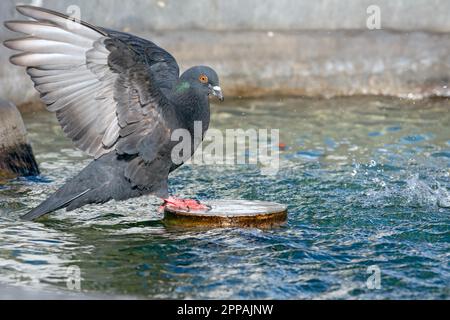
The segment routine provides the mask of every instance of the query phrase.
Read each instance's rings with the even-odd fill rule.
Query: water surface
[[[42,173],[40,178],[16,180],[0,187],[0,283],[26,286],[37,289],[67,290],[67,267],[79,267],[82,276],[81,289],[88,292],[149,298],[233,298],[294,299],[338,298],[363,299],[450,298],[450,263],[450,105],[448,100],[411,101],[385,98],[343,98],[329,100],[298,99],[234,100],[213,108],[212,127],[217,128],[280,128],[280,139],[287,147],[280,155],[280,170],[276,176],[263,176],[257,166],[247,165],[234,167],[186,165],[172,175],[170,188],[174,194],[202,199],[253,199],[274,201],[289,204],[289,220],[285,226],[271,230],[243,229],[182,230],[165,227],[156,211],[159,204],[157,199],[150,197],[86,207],[70,213],[61,210],[38,223],[21,222],[18,218],[43,200],[69,177],[73,176],[90,161],[63,136],[54,115],[44,112],[25,115],[25,120]],[[367,287],[368,267],[380,269],[381,288],[376,290]]]

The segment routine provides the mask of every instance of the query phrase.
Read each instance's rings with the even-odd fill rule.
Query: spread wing
[[[17,10],[24,15],[33,19],[29,21],[11,21],[4,23],[8,29],[25,34],[25,37],[6,41],[5,46],[23,52],[11,57],[10,61],[14,64],[27,67],[27,71],[34,83],[49,111],[55,112],[64,132],[78,148],[97,158],[112,151],[122,154],[139,155],[132,167],[128,168],[128,174],[138,180],[140,173],[139,168],[151,161],[157,156],[158,144],[170,135],[169,127],[165,119],[165,113],[170,106],[162,91],[172,87],[179,77],[179,68],[174,58],[164,50],[151,42],[131,35],[93,26],[84,22],[77,22],[62,14],[41,8],[29,6],[18,6]]]

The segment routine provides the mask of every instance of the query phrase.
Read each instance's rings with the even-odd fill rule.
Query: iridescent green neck
[[[176,88],[176,92],[179,93],[183,93],[190,89],[190,85],[189,82],[185,81],[181,81],[181,82],[177,84]]]

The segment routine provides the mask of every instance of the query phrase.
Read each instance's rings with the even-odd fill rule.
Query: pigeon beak
[[[217,86],[210,86],[210,93],[219,99],[221,102],[224,101],[224,98],[221,87]]]

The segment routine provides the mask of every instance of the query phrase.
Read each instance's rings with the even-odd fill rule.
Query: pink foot
[[[206,211],[210,210],[210,207],[201,203],[197,200],[189,199],[183,199],[172,197],[167,198],[169,199],[164,199],[164,204],[158,209],[163,211],[166,206],[170,206],[176,209],[180,210],[191,211]]]

